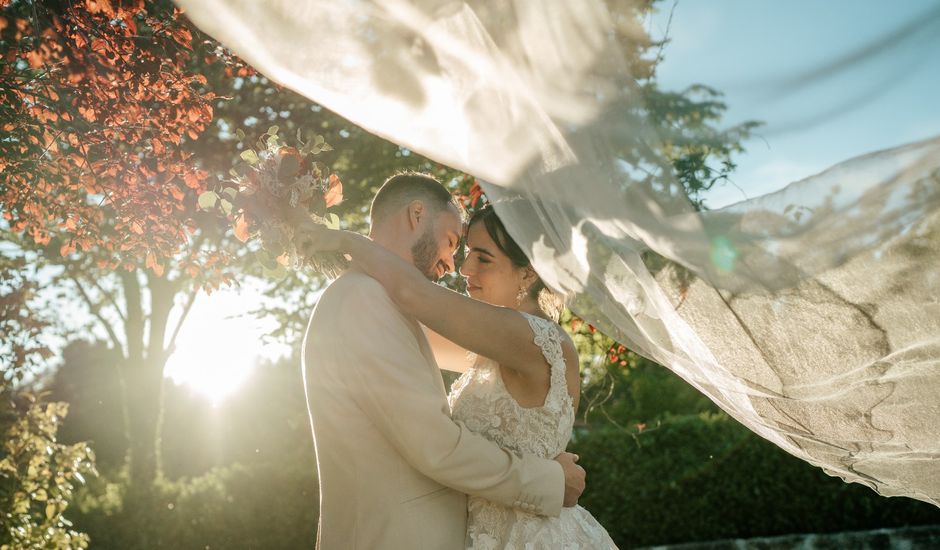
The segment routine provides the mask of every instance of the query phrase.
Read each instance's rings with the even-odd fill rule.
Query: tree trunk
[[[157,438],[157,429],[161,412],[160,407],[162,389],[163,363],[156,364],[152,360],[127,366],[127,402],[130,439],[129,443],[128,464],[130,485],[138,490],[149,488],[157,477],[159,464]]]
[[[137,272],[121,274],[127,309],[127,343],[128,355],[124,367],[126,386],[126,408],[128,415],[129,448],[128,452],[129,490],[133,492],[146,492],[160,474],[160,427],[161,423],[164,368],[168,357],[163,346],[169,314],[172,308],[177,287],[174,283],[157,277],[148,277],[148,286],[150,293],[150,311],[146,318],[143,309],[142,290]]]

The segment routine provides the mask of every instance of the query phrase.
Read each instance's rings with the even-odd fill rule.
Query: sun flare
[[[177,384],[184,385],[203,395],[216,406],[238,390],[263,358],[274,358],[277,354],[277,349],[263,343],[264,323],[243,314],[255,308],[259,297],[249,292],[221,291],[208,296],[200,296],[186,320],[180,333],[173,353],[167,363],[165,375]]]

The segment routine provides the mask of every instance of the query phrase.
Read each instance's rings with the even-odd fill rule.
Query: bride
[[[487,207],[474,214],[468,223],[467,242],[468,254],[460,270],[465,278],[471,299],[429,281],[418,269],[360,234],[308,226],[302,241],[304,252],[337,250],[349,254],[356,266],[381,283],[400,309],[421,321],[432,332],[429,336],[440,362],[451,369],[465,371],[453,386],[449,397],[453,418],[509,450],[552,459],[567,448],[579,399],[579,361],[574,344],[546,310],[550,294],[518,245],[512,240],[492,208]],[[543,517],[469,496],[467,547],[477,549],[504,548],[546,549],[551,548],[616,548],[604,528],[582,507],[564,508],[558,518]],[[473,364],[464,350],[477,353]]]

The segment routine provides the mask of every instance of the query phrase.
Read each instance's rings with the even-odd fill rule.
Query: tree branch
[[[198,293],[198,288],[192,287],[186,299],[180,318],[174,328],[170,339],[165,348],[163,349],[164,353],[172,353],[178,336]],[[202,231],[194,237],[192,248],[197,251],[201,248],[207,239],[206,231]],[[183,286],[181,280],[174,281],[178,284],[180,291]]]
[[[126,324],[126,318],[123,312],[117,303],[114,297],[113,293],[107,292],[100,284],[96,279],[90,278],[92,283],[105,297],[109,303],[113,306],[122,322]]]
[[[78,279],[73,275],[68,276],[75,286],[91,312],[98,320],[104,328],[115,347],[126,353],[124,345],[118,337],[113,328],[100,312],[100,305],[95,303],[91,298]]]
[[[164,350],[165,353],[172,353],[177,337],[190,310],[194,303],[196,297],[199,291],[194,286],[190,291],[180,317],[174,329],[170,340]]]

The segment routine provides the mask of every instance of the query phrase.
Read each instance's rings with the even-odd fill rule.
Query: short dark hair
[[[373,227],[383,221],[403,207],[415,200],[421,200],[433,212],[441,211],[449,204],[455,205],[461,211],[455,199],[442,183],[429,174],[414,172],[402,172],[394,175],[385,180],[373,199],[370,212],[371,223]]]

